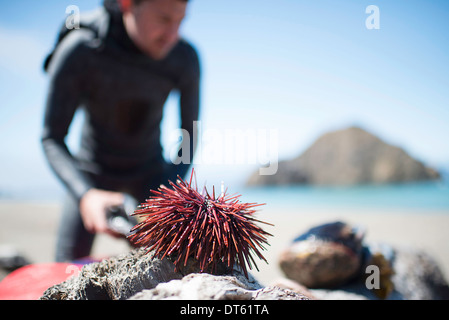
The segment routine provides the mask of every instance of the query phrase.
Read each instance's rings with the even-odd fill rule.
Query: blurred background
[[[393,244],[416,244],[435,254],[449,273],[449,253],[447,228],[449,224],[449,191],[447,179],[449,170],[449,26],[447,1],[379,0],[334,0],[224,1],[190,0],[187,15],[180,33],[195,45],[200,53],[202,72],[201,109],[202,147],[194,161],[199,186],[219,186],[223,180],[230,193],[242,193],[244,201],[268,203],[261,215],[275,224],[273,246],[267,256],[271,267],[276,264],[277,255],[286,243],[306,227],[338,218],[369,225],[370,239],[388,241]],[[54,46],[58,30],[67,18],[66,8],[70,5],[78,6],[82,14],[101,5],[101,0],[42,0],[1,1],[0,9],[0,243],[12,243],[34,261],[51,261],[60,203],[64,190],[46,163],[40,143],[48,78],[42,68],[43,60]],[[403,155],[393,160],[398,171],[413,159],[418,166],[416,179],[375,179],[355,180],[350,183],[312,183],[301,175],[309,169],[318,173],[328,167],[336,177],[343,169],[331,165],[338,155],[350,154],[351,146],[363,146],[364,141],[376,141],[366,149],[366,154],[375,154],[378,146]],[[171,151],[177,146],[178,96],[174,91],[165,107],[161,141],[168,161]],[[73,154],[77,152],[83,115],[77,113],[66,141]],[[253,180],[260,167],[267,164],[267,159],[280,161],[276,179]],[[366,10],[369,5],[376,5],[379,11],[378,29],[366,28],[372,17]],[[357,141],[361,136],[368,137],[357,144],[340,143],[347,128],[358,128],[348,141]],[[96,253],[102,256],[114,254],[111,243],[104,244]],[[272,279],[272,270],[262,266],[261,279]],[[354,159],[342,157],[339,162],[355,168]],[[358,165],[367,165],[367,156],[355,159]],[[424,166],[434,174],[421,178]],[[324,145],[321,138],[329,132],[333,133]],[[329,165],[321,165],[321,160],[329,155]]]
[[[225,156],[217,151],[224,143],[213,139],[227,130],[265,131],[269,140],[271,129],[276,133],[276,144],[271,145],[280,161],[297,157],[325,132],[356,125],[370,132],[386,142],[400,147],[413,157],[444,174],[449,169],[449,150],[447,146],[449,111],[449,77],[448,4],[444,1],[378,1],[380,29],[368,29],[365,22],[370,16],[365,10],[373,1],[313,1],[282,0],[275,3],[263,1],[228,1],[224,2],[193,0],[189,5],[188,13],[180,33],[195,45],[200,53],[202,66],[201,125],[203,132],[215,130],[212,139],[202,141],[202,152],[195,158],[199,184],[220,184],[222,180],[232,189],[241,190],[253,172],[264,164],[258,156],[232,154],[241,150],[234,146],[225,150],[228,159],[241,159],[233,163],[225,162]],[[47,80],[42,68],[42,61],[55,43],[58,28],[65,22],[67,6],[75,4],[83,13],[102,4],[101,0],[52,1],[40,2],[24,0],[19,2],[2,2],[0,13],[0,94],[1,98],[0,119],[0,198],[8,199],[55,201],[61,197],[62,187],[51,172],[44,158],[40,144]],[[162,140],[167,158],[175,142],[172,133],[178,124],[177,94],[173,92],[166,106]],[[67,141],[72,151],[76,153],[83,116],[77,114]],[[258,152],[256,147],[247,152]]]

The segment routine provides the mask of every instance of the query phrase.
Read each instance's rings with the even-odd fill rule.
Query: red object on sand
[[[14,271],[5,277],[0,283],[0,300],[36,300],[40,298],[46,289],[54,285],[62,282],[74,275],[77,275],[82,266],[81,264],[61,263],[48,263],[46,264],[34,264],[22,267]]]

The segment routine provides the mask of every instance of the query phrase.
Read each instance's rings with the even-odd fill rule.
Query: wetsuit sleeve
[[[198,55],[195,49],[189,46],[189,50],[187,53],[188,61],[186,70],[179,87],[180,95],[180,108],[181,128],[187,131],[190,137],[190,158],[189,164],[180,163],[179,165],[173,165],[174,175],[178,175],[181,177],[185,177],[192,162],[197,143],[196,138],[193,134],[194,128],[194,122],[198,121],[199,116],[200,104],[200,64]]]
[[[53,58],[49,66],[49,74],[50,78],[48,92],[46,100],[46,107],[44,121],[44,127],[41,139],[44,153],[53,171],[75,198],[79,201],[84,194],[93,186],[86,176],[79,170],[77,161],[72,155],[64,141],[76,110],[83,100],[83,78],[80,71],[85,70],[85,59],[83,59],[83,46],[79,40],[79,35],[69,35],[60,45]]]

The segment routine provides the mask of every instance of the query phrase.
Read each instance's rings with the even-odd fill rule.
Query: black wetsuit
[[[195,49],[184,40],[180,40],[165,59],[156,61],[141,52],[127,35],[120,12],[112,12],[103,8],[85,16],[98,30],[86,28],[70,31],[59,43],[48,65],[50,80],[42,139],[43,148],[51,167],[69,191],[58,238],[57,261],[72,260],[89,254],[93,239],[83,228],[78,209],[79,200],[91,187],[129,193],[141,202],[149,195],[149,191],[177,175],[184,176],[188,170],[189,164],[176,165],[164,162],[160,140],[160,124],[163,112],[163,107],[170,92],[175,89],[180,91],[181,127],[192,135],[193,123],[198,119],[199,107],[199,82],[200,74],[198,57]],[[75,155],[71,154],[64,141],[76,110],[81,107],[85,110],[85,120],[82,131],[80,151]]]

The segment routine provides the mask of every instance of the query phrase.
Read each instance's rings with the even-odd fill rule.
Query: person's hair
[[[117,1],[118,0],[104,0],[103,3],[104,7],[110,12],[120,12],[120,7]],[[145,1],[151,1],[149,0],[133,0],[134,4],[137,5],[138,5],[144,2]],[[178,0],[187,2],[190,0]]]

